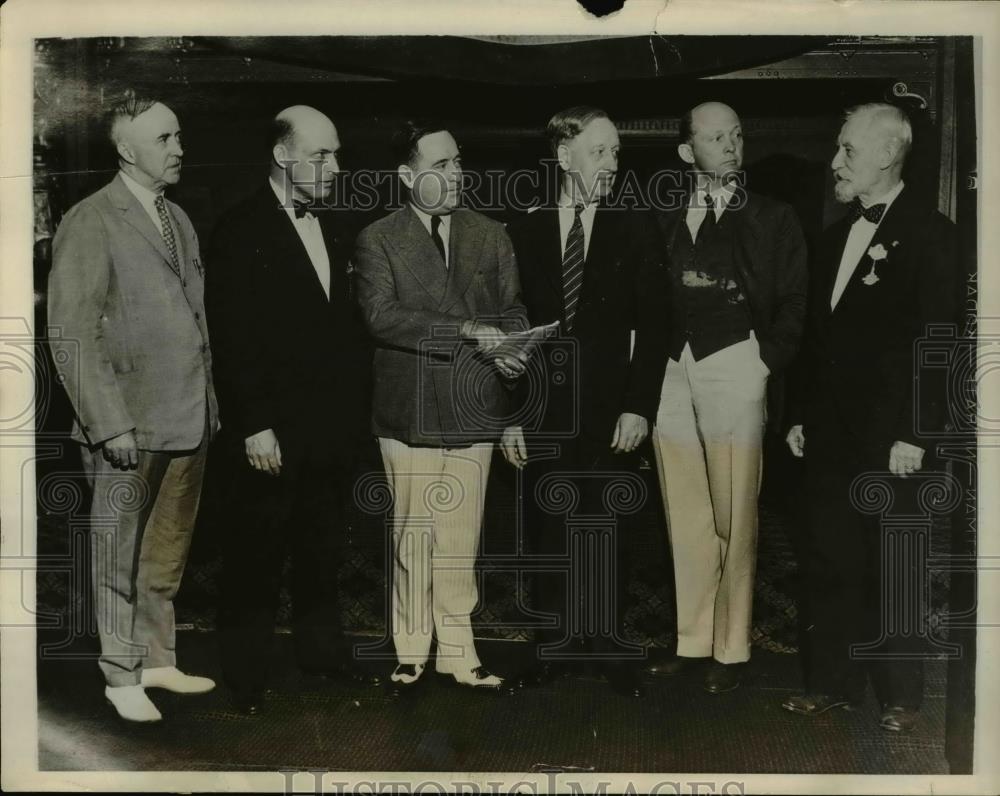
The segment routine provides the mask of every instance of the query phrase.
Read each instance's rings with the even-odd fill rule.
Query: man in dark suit
[[[791,207],[748,191],[737,180],[743,157],[743,132],[738,115],[724,103],[706,102],[690,110],[682,120],[678,153],[692,167],[693,189],[678,209],[658,214],[662,243],[669,253],[673,289],[669,332],[669,355],[656,422],[654,445],[672,552],[676,589],[678,638],[676,657],[650,668],[654,674],[673,675],[706,663],[703,688],[714,695],[738,688],[749,653],[757,538],[757,501],[760,483],[767,380],[788,364],[797,350],[805,312],[807,275],[805,241],[798,221]]]
[[[619,135],[603,110],[581,105],[553,115],[546,132],[561,172],[558,202],[518,219],[510,228],[530,322],[535,326],[560,321],[562,334],[541,348],[520,386],[520,414],[532,422],[506,428],[501,445],[508,462],[527,471],[522,490],[528,540],[533,554],[563,559],[574,572],[543,572],[534,578],[534,608],[555,623],[537,632],[536,667],[525,676],[526,684],[542,685],[565,673],[569,665],[590,659],[602,662],[604,674],[615,690],[628,696],[641,696],[636,662],[645,652],[624,640],[622,620],[626,578],[627,516],[640,508],[645,489],[636,471],[636,447],[646,438],[655,415],[665,363],[664,335],[660,325],[668,306],[666,271],[653,251],[645,216],[606,203],[618,169]],[[599,528],[584,528],[583,516],[605,516]],[[620,506],[611,496],[620,490],[634,494]],[[574,495],[568,506],[558,499],[568,489]]]
[[[812,716],[861,700],[869,672],[882,706],[881,726],[888,731],[908,731],[916,724],[922,693],[921,638],[885,632],[881,618],[905,607],[913,623],[926,605],[900,605],[899,586],[920,577],[903,547],[888,544],[889,533],[851,491],[863,473],[880,480],[896,504],[894,513],[916,514],[915,475],[926,469],[928,441],[920,433],[942,428],[945,393],[917,377],[917,343],[931,325],[956,321],[959,272],[954,225],[937,211],[920,203],[900,177],[912,141],[911,125],[903,112],[890,104],[868,104],[848,111],[832,164],[837,201],[850,205],[848,214],[825,232],[814,271],[799,398],[787,440],[794,456],[805,457],[806,524],[802,563],[804,584],[806,692],[786,699],[783,708]],[[859,649],[883,642],[882,657],[873,659],[868,672]],[[880,592],[880,572],[887,578]]]
[[[348,269],[349,237],[332,210],[323,206],[337,173],[340,142],[334,124],[317,109],[295,105],[281,112],[273,121],[270,178],[257,193],[234,207],[219,223],[212,242],[207,290],[210,329],[217,348],[215,370],[228,453],[233,459],[238,517],[226,531],[220,623],[223,669],[238,708],[252,714],[260,709],[284,560],[291,552],[294,643],[298,664],[304,671],[361,682],[369,681],[354,666],[340,629],[337,583],[343,500],[363,430],[367,374],[366,337],[350,299]]]
[[[72,438],[81,444],[84,469],[93,492],[91,543],[96,615],[101,644],[100,666],[107,682],[106,696],[123,719],[148,722],[161,720],[161,715],[143,688],[162,688],[179,693],[203,693],[215,687],[211,679],[184,674],[176,666],[173,600],[181,582],[199,504],[208,441],[218,425],[207,330],[203,313],[203,280],[196,234],[184,210],[163,196],[166,188],[179,182],[183,152],[179,124],[173,112],[160,102],[132,94],[111,111],[111,138],[118,152],[119,172],[110,183],[69,210],[54,239],[54,260],[47,290],[53,357],[76,414]]]
[[[492,692],[507,689],[502,679],[481,664],[474,645],[470,616],[478,597],[474,570],[493,446],[507,411],[497,360],[488,357],[508,332],[524,328],[526,322],[513,250],[502,225],[472,211],[459,208],[462,170],[459,149],[452,135],[442,125],[408,122],[395,137],[395,162],[409,198],[404,207],[362,230],[356,248],[358,298],[376,345],[372,421],[394,497],[393,524],[394,561],[391,626],[398,663],[390,679],[400,693],[420,684],[433,637],[437,643],[435,669],[445,683]]]

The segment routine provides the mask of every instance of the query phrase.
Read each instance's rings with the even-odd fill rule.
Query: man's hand
[[[123,470],[136,469],[138,464],[138,453],[137,444],[134,432],[131,430],[105,441],[102,446],[102,452],[105,459],[114,467]]]
[[[611,446],[615,453],[631,452],[647,437],[649,428],[647,420],[642,416],[626,412],[620,415],[616,424],[612,439]]]
[[[895,441],[890,451],[889,458],[889,469],[892,474],[904,477],[921,469],[924,449],[902,441]]]
[[[245,439],[245,448],[249,463],[254,469],[276,476],[280,474],[282,460],[279,442],[272,429],[265,429]]]
[[[803,430],[803,425],[799,424],[791,427],[786,436],[786,441],[793,455],[798,458],[802,458],[804,454],[805,438]]]
[[[509,463],[518,469],[522,469],[527,461],[527,452],[522,427],[518,426],[512,426],[505,429],[501,437],[500,446],[504,456]]]
[[[488,354],[500,345],[507,336],[497,327],[472,321],[464,321],[460,330],[463,336],[476,342],[478,350],[484,354]]]
[[[526,365],[519,357],[513,356],[499,356],[494,359],[494,364],[502,375],[508,379],[515,379],[523,375],[526,369]]]

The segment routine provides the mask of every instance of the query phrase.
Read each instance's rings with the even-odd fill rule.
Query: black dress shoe
[[[618,665],[607,665],[604,670],[604,676],[614,692],[618,695],[633,698],[640,698],[644,696],[645,691],[636,669],[632,666]]]
[[[262,692],[254,690],[241,690],[232,692],[231,697],[231,701],[233,706],[236,711],[246,716],[256,716],[260,714],[262,710],[263,698]]]
[[[544,687],[567,676],[569,672],[569,668],[564,661],[545,661],[523,672],[518,678],[521,686],[529,688],[536,687]]]
[[[709,666],[704,679],[703,688],[709,694],[720,694],[735,690],[741,685],[745,664],[741,663],[723,664],[714,660]]]
[[[898,705],[896,706],[884,706],[880,720],[880,727],[884,730],[892,732],[905,733],[911,732],[915,727],[919,718],[919,710]]]
[[[671,677],[690,672],[704,665],[712,659],[709,657],[690,657],[674,656],[665,661],[648,665],[645,669],[645,673],[660,677]]]
[[[846,710],[852,710],[852,703],[846,696],[815,693],[805,693],[788,697],[782,703],[782,708],[798,714],[811,716],[820,715],[834,708],[842,708]]]
[[[456,687],[489,694],[504,695],[511,695],[516,689],[516,685],[492,673],[484,666],[480,665],[467,674],[437,673],[438,680],[444,685],[451,687]]]

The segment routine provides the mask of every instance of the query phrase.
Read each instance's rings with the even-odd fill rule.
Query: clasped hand
[[[478,351],[485,356],[490,357],[502,343],[506,340],[507,336],[502,330],[494,326],[473,321],[467,321],[463,324],[462,331],[463,336],[475,341]],[[505,378],[513,379],[518,377],[524,373],[526,365],[522,359],[514,355],[506,354],[492,357],[494,365]]]

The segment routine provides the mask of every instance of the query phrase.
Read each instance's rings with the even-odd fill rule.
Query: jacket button
[[[196,320],[200,320],[200,316],[201,317],[199,312],[195,312],[194,315],[194,316]]]
[[[202,353],[206,353],[208,349],[208,344],[202,344],[200,349]]]

